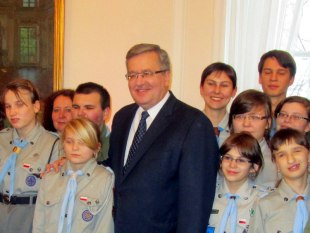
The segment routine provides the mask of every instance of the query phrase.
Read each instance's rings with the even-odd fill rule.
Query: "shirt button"
[[[46,205],[50,205],[50,201],[48,201],[47,200]]]

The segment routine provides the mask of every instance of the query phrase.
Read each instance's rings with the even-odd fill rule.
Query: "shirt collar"
[[[148,118],[154,119],[155,119],[155,118],[161,109],[168,99],[170,95],[170,94],[171,93],[167,92],[163,99],[161,101],[151,108],[147,110],[148,113],[150,117]],[[141,107],[139,107],[136,113],[137,114],[140,116],[143,111],[146,111]]]

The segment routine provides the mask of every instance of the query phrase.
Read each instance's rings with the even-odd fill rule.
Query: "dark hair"
[[[307,118],[310,119],[310,101],[306,98],[299,96],[290,96],[281,101],[277,106],[274,113],[274,117],[277,117],[278,113],[281,111],[283,106],[287,103],[298,103],[302,105],[306,110],[307,114]]]
[[[35,103],[36,101],[40,101],[39,93],[34,85],[31,81],[24,79],[17,79],[8,83],[5,87],[2,93],[1,100],[2,105],[4,104],[4,100],[5,96],[8,91],[12,91],[16,96],[19,100],[20,98],[19,91],[21,90],[25,90],[29,92],[30,94],[32,103]]]
[[[165,70],[170,71],[171,68],[170,61],[169,57],[167,52],[161,48],[160,47],[159,45],[153,44],[149,44],[144,43],[135,45],[127,52],[126,57],[126,64],[127,64],[129,59],[135,56],[145,53],[150,52],[154,52],[158,54],[160,65],[161,70]]]
[[[237,84],[237,76],[235,71],[233,67],[227,64],[220,62],[215,62],[217,63],[213,63],[206,67],[202,73],[201,78],[200,86],[203,86],[205,81],[209,75],[213,73],[214,72],[222,73],[223,72],[229,77],[233,85],[233,89],[235,89]]]
[[[220,156],[222,156],[229,152],[231,149],[236,148],[242,156],[248,159],[249,159],[252,164],[252,168],[254,164],[258,165],[258,169],[256,172],[255,177],[257,176],[260,170],[263,166],[263,157],[260,146],[257,140],[250,134],[246,132],[242,132],[240,133],[236,133],[231,135],[226,139],[222,145],[219,150]]]
[[[108,107],[110,107],[110,96],[107,90],[102,86],[96,83],[92,82],[85,82],[87,83],[83,83],[78,86],[75,91],[75,94],[85,94],[98,93],[100,96],[100,102],[102,110],[104,110]]]
[[[232,134],[233,132],[234,134],[233,123],[233,115],[242,114],[249,112],[255,107],[259,106],[263,106],[265,110],[266,116],[268,118],[272,117],[271,102],[268,96],[264,93],[253,89],[249,89],[240,93],[233,101],[230,109],[229,116],[228,124]],[[269,129],[265,130],[265,137],[268,141],[269,135]]]
[[[295,143],[304,147],[308,150],[310,149],[310,146],[305,134],[295,129],[289,128],[285,128],[287,129],[281,129],[275,133],[273,137],[271,139],[269,144],[272,154],[272,158],[274,161],[275,157],[274,154],[278,149],[279,151],[280,146],[286,143],[288,143],[295,142]]]
[[[263,54],[258,65],[258,70],[260,75],[262,72],[265,61],[268,58],[276,58],[276,59],[281,66],[285,68],[288,68],[290,72],[290,76],[293,77],[295,76],[296,72],[296,64],[294,59],[288,52],[280,50],[272,50],[268,52],[264,54]]]
[[[62,89],[64,90],[59,90],[54,92],[46,98],[45,102],[44,103],[44,108],[43,115],[42,124],[45,129],[50,131],[55,132],[57,131],[54,126],[52,119],[52,114],[54,106],[54,102],[57,97],[60,96],[64,96],[69,98],[73,101],[74,91],[70,89]]]

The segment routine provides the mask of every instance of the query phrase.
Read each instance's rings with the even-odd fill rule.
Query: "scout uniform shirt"
[[[3,197],[3,195],[7,196],[9,194],[10,180],[10,173],[6,174],[0,187],[0,192],[2,200],[0,204],[0,232],[15,232],[24,232],[22,233],[31,232],[31,228],[33,219],[34,205],[37,193],[41,179],[39,178],[39,174],[44,171],[49,159],[52,161],[58,159],[58,138],[47,131],[39,124],[36,124],[34,128],[29,132],[25,139],[28,143],[25,148],[23,148],[17,156],[15,170],[15,177],[13,197],[25,197],[29,203],[19,204],[10,204],[3,201],[7,199]],[[6,128],[0,132],[0,170],[2,170],[5,163],[12,153],[14,146],[12,143],[14,139],[18,139],[19,137],[16,130],[12,128]]]
[[[250,217],[253,213],[253,203],[261,196],[265,194],[260,191],[256,186],[251,184],[251,183],[248,179],[239,189],[235,194],[240,196],[240,198],[236,199],[238,211],[237,216],[237,233],[248,233]],[[229,201],[225,196],[226,193],[230,193],[224,178],[220,180],[223,182],[217,186],[217,188],[213,205],[212,211],[210,216],[208,229],[207,233],[215,233],[219,232],[222,217],[227,205]],[[231,232],[231,227],[230,216],[226,225],[226,229],[225,229],[227,233]]]
[[[229,115],[227,112],[224,117],[220,123],[219,122],[218,128],[220,129],[220,133],[218,139],[219,146],[221,146],[226,139],[230,136],[230,130],[228,126]]]
[[[272,162],[271,152],[269,147],[265,139],[263,139],[259,144],[260,146],[264,161],[264,165],[261,170],[256,179],[255,184],[265,189],[270,190],[274,188],[277,182],[278,178],[277,173],[277,169],[275,163]]]
[[[293,231],[295,217],[297,206],[296,200],[293,199],[294,195],[296,194],[288,185],[283,179],[277,189],[273,192],[258,201],[258,204],[255,209],[255,213],[252,219],[251,218],[250,232],[257,233],[292,233]],[[306,189],[304,194],[310,196],[309,189],[309,185],[307,185]],[[310,210],[310,200],[308,199],[306,203],[308,210]]]
[[[30,143],[18,154],[16,162],[15,179],[15,187],[13,195],[20,196],[35,195],[38,190],[40,181],[39,174],[45,170],[47,163],[58,159],[58,138],[47,131],[39,124],[37,124],[28,134],[25,139]],[[18,139],[19,137],[16,130],[12,128],[6,128],[0,132],[0,170],[10,156],[14,146],[12,143],[14,139]],[[0,192],[3,194],[8,194],[10,183],[10,176],[6,175],[1,186]]]
[[[103,125],[103,127],[100,132],[101,132],[100,138],[101,148],[100,146],[100,151],[98,153],[97,160],[98,162],[102,162],[108,159],[109,144],[110,132],[109,128],[105,125]]]
[[[73,213],[72,220],[71,232],[75,233],[80,232],[105,233],[114,233],[114,228],[112,214],[113,197],[114,175],[111,170],[97,164],[96,159],[90,159],[81,170],[84,175],[76,177],[77,183],[77,188]],[[70,163],[68,160],[59,173],[52,172],[47,174],[43,178],[40,188],[37,202],[35,212],[33,229],[33,233],[45,232],[46,233],[53,233],[57,232],[61,209],[68,181],[71,177],[65,173],[70,167]],[[66,232],[66,227],[63,227],[63,232]],[[66,225],[66,217],[63,224]]]

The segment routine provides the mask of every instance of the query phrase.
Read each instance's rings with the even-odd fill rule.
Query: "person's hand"
[[[46,172],[48,173],[52,170],[56,171],[54,172],[59,172],[60,167],[61,167],[65,164],[66,160],[66,158],[65,157],[61,157],[61,158],[57,160],[50,164],[47,164],[46,167]]]

